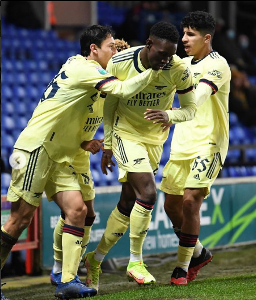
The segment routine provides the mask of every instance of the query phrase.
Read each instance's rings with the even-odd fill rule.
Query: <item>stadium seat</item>
[[[249,148],[245,150],[245,156],[247,161],[252,162],[256,162],[256,148]]]
[[[1,95],[2,101],[10,100],[11,101],[13,96],[13,92],[11,88],[9,86],[5,85],[4,84],[1,88]]]
[[[15,125],[14,121],[10,116],[4,115],[2,116],[1,117],[1,127],[7,131],[11,132],[15,127]]]
[[[12,135],[10,134],[3,134],[5,135],[1,136],[1,149],[2,147],[6,149],[10,152],[13,147],[13,146],[15,142],[15,141]]]
[[[7,173],[1,173],[1,194],[6,194],[8,190],[10,184],[11,178],[11,174]]]
[[[239,162],[241,155],[241,153],[240,149],[231,149],[233,150],[228,150],[226,161],[229,162]]]
[[[15,110],[14,105],[12,102],[8,101],[2,101],[1,104],[1,111],[3,114],[4,115],[13,115]]]

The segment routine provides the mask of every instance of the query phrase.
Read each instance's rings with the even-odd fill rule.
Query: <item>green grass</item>
[[[125,265],[121,266],[119,269],[112,273],[107,273],[103,272],[100,277],[100,286],[99,295],[93,298],[96,300],[158,300],[228,300],[239,300],[256,299],[255,293],[256,289],[256,244],[221,251],[212,250],[214,257],[212,262],[205,267],[201,269],[195,281],[191,282],[186,286],[171,286],[168,284],[172,271],[175,266],[176,257],[174,255],[162,254],[154,257],[163,262],[159,267],[152,260],[148,269],[157,279],[157,283],[152,286],[139,286],[133,282],[128,282],[125,273]],[[55,288],[47,283],[21,288],[14,288],[8,289],[8,279],[1,280],[7,284],[4,288],[4,295],[13,300],[52,300],[57,299],[53,296]],[[79,276],[82,281],[84,276]]]

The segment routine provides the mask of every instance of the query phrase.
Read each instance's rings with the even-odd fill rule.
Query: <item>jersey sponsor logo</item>
[[[146,159],[144,158],[137,158],[139,159],[134,159],[134,165],[139,164],[141,164],[142,160]]]
[[[96,69],[101,75],[106,75],[108,72],[106,70],[99,66],[97,66]]]

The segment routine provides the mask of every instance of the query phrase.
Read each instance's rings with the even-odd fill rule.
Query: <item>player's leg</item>
[[[200,197],[206,198],[209,195],[211,186],[217,177],[219,172],[221,169],[221,164],[220,153],[216,152],[211,155],[203,156],[196,158],[193,162],[191,170],[186,183],[186,187],[197,187],[200,191]],[[212,261],[213,256],[211,252],[202,245],[198,238],[189,266],[187,276],[187,281],[191,281],[195,279],[200,269]],[[200,227],[200,221],[199,212],[201,205],[198,209],[195,204],[194,208],[196,209],[197,214],[196,218],[199,223],[199,233]],[[186,229],[189,225],[189,221],[186,220],[183,224]],[[188,189],[188,199],[191,198],[189,194],[193,197],[192,191],[189,193],[189,190],[193,189]],[[189,218],[189,213],[186,217],[186,219]],[[200,199],[198,202],[200,203]],[[196,228],[193,229],[196,230]]]
[[[122,184],[122,190],[120,199],[117,205],[111,213],[108,219],[105,231],[95,251],[91,252],[86,255],[85,265],[87,269],[87,273],[86,282],[87,286],[92,287],[98,290],[99,288],[99,275],[101,272],[100,266],[106,255],[110,250],[126,232],[128,228],[130,221],[130,213],[133,207],[136,198],[133,190],[129,183],[126,182]],[[127,198],[130,201],[126,201]]]
[[[147,271],[143,262],[142,249],[144,241],[146,237],[148,231],[151,218],[152,211],[156,200],[156,189],[154,177],[153,172],[149,173],[128,173],[127,177],[135,192],[136,196],[136,200],[130,216],[130,258],[129,263],[127,267],[127,275],[129,279],[134,280],[139,284],[148,284],[155,283],[155,278]]]
[[[17,168],[13,168],[12,173],[12,178],[7,195],[7,201],[11,201],[11,212],[9,217],[5,224],[2,226],[1,235],[1,269],[2,269],[10,253],[12,248],[16,243],[23,230],[28,227],[32,220],[35,210],[39,206],[43,192],[45,184],[47,180],[47,176],[42,177],[42,174],[50,174],[54,166],[54,162],[51,161],[43,147],[42,147],[30,152],[14,149],[14,151],[20,161]]]
[[[88,166],[88,170],[84,173],[75,174],[73,167],[69,165],[69,169],[67,172],[66,168],[54,173],[46,187],[46,192],[49,199],[54,195],[61,191],[64,192],[64,191],[81,190],[82,196],[87,208],[87,213],[84,225],[84,233],[82,241],[81,259],[84,254],[89,241],[90,237],[91,228],[95,219],[95,214],[94,210],[93,205],[95,194],[94,185],[92,179],[91,173]],[[50,278],[53,285],[57,285],[57,283],[61,281],[62,269],[62,241],[63,227],[65,223],[65,213],[61,210],[61,215],[57,224],[54,230],[53,239],[54,259],[54,263]],[[72,178],[69,171],[71,167],[72,171]],[[72,193],[69,193],[70,197],[73,197]],[[73,198],[70,198],[71,203]],[[77,178],[79,184],[77,184]]]
[[[77,176],[73,170],[68,167],[61,167],[58,168],[51,178],[51,182],[46,187],[46,191],[49,200],[53,199],[60,208],[62,212],[62,220],[64,220],[64,224],[62,228],[62,235],[60,235],[59,240],[63,244],[57,248],[62,249],[62,265],[61,282],[57,282],[57,287],[55,293],[56,297],[76,296],[77,295],[84,296],[95,295],[98,291],[86,287],[82,284],[77,275],[78,267],[80,262],[82,249],[82,242],[84,234],[84,227],[87,211],[87,207],[83,200],[78,181]]]
[[[143,262],[142,251],[143,244],[148,231],[152,212],[157,196],[155,180],[154,176],[157,172],[162,151],[162,146],[147,145],[142,143],[119,139],[118,143],[119,151],[126,155],[128,162],[120,161],[119,156],[117,160],[121,176],[123,181],[128,181],[134,190],[136,196],[136,200],[130,215],[130,259],[127,268],[127,275],[129,279],[134,280],[139,284],[150,284],[155,283],[155,278],[147,271]],[[120,149],[121,142],[123,147]]]

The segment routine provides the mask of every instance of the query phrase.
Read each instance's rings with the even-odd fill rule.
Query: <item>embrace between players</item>
[[[99,288],[100,265],[105,256],[130,227],[130,258],[126,272],[128,279],[141,284],[153,284],[157,281],[147,270],[143,262],[142,249],[149,225],[157,194],[154,177],[158,169],[164,144],[168,136],[170,126],[176,123],[172,140],[170,158],[164,169],[160,188],[165,194],[165,210],[173,225],[174,231],[179,239],[177,263],[170,280],[170,285],[184,285],[195,279],[199,270],[213,259],[211,252],[200,243],[199,236],[200,225],[199,210],[224,162],[228,147],[228,101],[230,78],[230,69],[225,59],[211,48],[216,22],[209,13],[198,11],[190,13],[182,19],[183,36],[182,40],[187,57],[182,59],[176,55],[179,34],[175,26],[167,22],[159,22],[153,25],[145,45],[134,47],[122,44],[119,50],[110,28],[96,25],[87,28],[80,39],[81,54],[69,58],[47,88],[31,119],[14,146],[14,151],[23,153],[27,159],[27,164],[22,170],[13,169],[7,200],[12,201],[12,211],[10,217],[2,227],[1,244],[2,268],[13,246],[22,232],[30,223],[35,210],[39,205],[42,196],[34,198],[35,193],[46,192],[49,201],[53,200],[61,208],[61,216],[54,231],[54,264],[51,274],[51,281],[56,287],[55,296],[62,299],[83,298],[96,295]],[[101,170],[105,174],[114,167],[112,155],[116,158],[122,189],[119,202],[110,214],[104,234],[95,251],[86,253],[86,248],[95,216],[93,205],[95,194],[90,168],[89,153],[96,154],[101,148],[102,152]],[[82,283],[76,274],[81,259],[87,269],[86,283]],[[104,140],[92,139],[104,116]],[[174,94],[178,93],[180,108],[172,109]],[[144,100],[151,103],[150,109],[140,104]],[[93,130],[88,124],[94,124]]]

